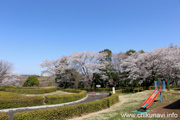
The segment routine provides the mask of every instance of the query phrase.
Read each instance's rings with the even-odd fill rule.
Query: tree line
[[[163,79],[167,81],[167,80],[171,75],[170,84],[177,85],[180,77],[180,46],[169,45],[168,47],[159,48],[155,50],[144,52],[143,50],[137,51],[131,49],[125,52],[114,53],[113,54],[111,50],[107,49],[97,52],[87,52],[89,51],[81,52],[74,52],[68,56],[62,56],[61,58],[54,60],[45,60],[40,66],[45,69],[42,72],[43,75],[45,73],[56,77],[55,81],[56,81],[59,87],[68,88],[96,88],[96,85],[101,85],[102,88],[106,88],[114,86],[119,87],[125,87],[130,86],[134,87],[141,86],[146,86],[147,88],[152,85],[155,81],[159,79]],[[9,62],[4,60],[0,60],[0,86],[20,86],[19,82],[18,75],[12,74],[13,64]]]
[[[41,65],[41,67],[46,69],[41,73],[47,73],[56,76],[56,81],[60,87],[67,88],[95,88],[97,84],[102,86],[101,87],[105,88],[114,86],[119,87],[125,87],[130,86],[134,87],[139,86],[146,86],[147,88],[151,85],[153,85],[154,81],[159,79],[163,79],[167,80],[170,75],[176,75],[176,77],[170,80],[171,84],[175,85],[179,84],[178,83],[180,72],[180,46],[176,46],[170,45],[170,46],[154,50],[147,52],[142,51],[144,50],[137,51],[133,50],[129,50],[125,52],[116,53],[112,53],[112,51],[108,49],[104,49],[103,51],[95,52],[75,52],[68,56],[63,56],[56,60],[45,60]]]

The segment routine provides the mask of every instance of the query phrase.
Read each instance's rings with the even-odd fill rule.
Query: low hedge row
[[[89,92],[96,91],[96,92],[105,91],[112,91],[112,88],[98,88],[94,89],[82,89],[80,90],[85,90]],[[131,87],[115,87],[116,90],[122,89],[127,91],[128,92],[132,92],[133,90],[133,88]]]
[[[97,91],[95,92],[108,91],[112,91],[112,88],[97,88],[95,89],[80,89],[83,90],[87,90],[85,91],[90,92]]]
[[[9,117],[7,113],[0,113],[0,120],[9,120]]]
[[[17,88],[14,86],[0,86],[0,91],[5,91],[6,88]]]
[[[32,106],[43,105],[43,101],[45,99],[41,96],[24,96],[19,94],[6,92],[0,91],[0,109],[14,108],[21,107]]]
[[[82,92],[82,90],[76,89],[57,89],[59,90],[67,92],[76,93]]]
[[[68,90],[64,90],[62,91],[73,92],[80,92],[78,93],[72,94],[58,95],[48,95],[44,97],[46,97],[45,102],[45,103],[50,104],[57,104],[69,102],[75,101],[81,99],[85,97],[87,93],[86,91],[78,90],[70,90],[66,89]]]
[[[67,106],[59,107],[44,109],[30,111],[15,113],[14,116],[14,120],[56,120],[54,119],[62,120],[74,117],[79,116],[83,114],[84,114],[101,110],[107,108],[116,103],[119,101],[119,95],[115,93],[116,94],[112,94],[110,97],[102,99],[103,100],[98,100],[91,102],[79,104]]]
[[[93,92],[94,91],[98,92],[105,91],[112,91],[112,88],[97,88],[95,89],[80,89],[82,90],[84,90],[88,92]],[[123,89],[123,92],[133,92],[133,87],[115,87],[116,91],[117,90]],[[62,90],[67,90],[65,89],[58,88],[58,89],[64,91]],[[79,90],[79,89],[70,89],[73,90]],[[67,91],[70,92],[72,91]]]
[[[16,87],[12,88],[5,88],[5,90],[3,91],[12,92],[24,94],[38,94],[49,93],[55,91],[56,91],[56,87],[41,87],[43,88],[39,87]]]
[[[176,88],[180,88],[180,86],[170,86],[170,89]]]
[[[20,107],[35,106],[39,105],[43,105],[43,101],[44,102],[47,104],[57,104],[69,102],[75,101],[81,99],[85,97],[87,92],[85,91],[79,90],[67,89],[63,91],[72,92],[77,92],[74,94],[56,95],[49,95],[45,96],[45,101],[44,98],[41,96],[24,96],[20,94],[8,92],[0,91],[0,109],[15,108]],[[80,93],[77,93],[78,92]]]
[[[149,90],[154,90],[155,88],[155,86],[149,86]]]

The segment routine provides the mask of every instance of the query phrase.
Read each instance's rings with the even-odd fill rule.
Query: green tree
[[[106,59],[105,60],[109,62],[113,61],[112,60],[112,51],[108,49],[103,49],[105,50],[98,52],[101,53],[107,53]]]
[[[34,75],[33,76],[29,76],[26,81],[25,81],[23,86],[25,87],[29,87],[28,86],[30,87],[33,86],[39,86],[39,82],[38,78]]]
[[[131,49],[127,51],[126,52],[125,54],[129,56],[137,51],[134,51],[136,50]]]
[[[142,53],[146,53],[142,50],[137,51],[139,52]]]

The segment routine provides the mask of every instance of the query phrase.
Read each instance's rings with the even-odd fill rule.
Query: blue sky
[[[143,49],[144,51],[148,51],[167,46],[171,44],[176,45],[180,45],[180,0],[0,0],[0,58],[8,61],[14,63],[14,72],[25,74],[40,74],[42,69],[39,66],[45,58],[49,60],[56,59],[64,55],[69,55],[75,51],[99,51],[107,48],[115,52],[124,52],[130,49],[138,50]]]

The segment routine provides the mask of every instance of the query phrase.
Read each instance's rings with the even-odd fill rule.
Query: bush
[[[63,91],[72,92],[80,92],[78,93],[73,94],[59,95],[48,95],[44,97],[46,97],[45,102],[45,103],[50,104],[57,104],[69,102],[75,101],[81,99],[85,97],[87,93],[86,91],[78,90],[69,89],[68,91],[68,89]]]
[[[119,95],[117,94],[112,94],[110,97],[102,99],[103,100],[98,100],[91,102],[79,104],[67,106],[44,109],[29,111],[17,113],[14,114],[14,120],[53,120],[55,119],[62,120],[74,117],[79,116],[83,114],[84,114],[101,110],[109,107],[113,104],[117,103],[119,100]]]
[[[10,92],[20,93],[25,94],[38,94],[49,93],[55,91],[56,91],[56,87],[15,87],[13,88],[5,88],[5,91]]]
[[[149,86],[149,90],[154,90],[155,88],[155,86]]]
[[[43,105],[43,101],[45,99],[41,96],[25,96],[18,94],[14,93],[4,92],[0,91],[0,109],[15,108],[20,107],[35,106],[39,105]]]
[[[121,89],[117,90],[114,91],[119,94],[119,93],[123,93],[123,90]]]
[[[135,87],[134,89],[133,87],[133,92],[139,91],[137,92],[142,91],[144,90],[143,87]]]
[[[93,92],[94,91],[98,92],[105,91],[112,91],[112,88],[97,88],[95,89],[82,89],[80,90],[85,90],[89,92]]]
[[[180,86],[170,86],[170,89],[176,88],[180,88]]]
[[[29,76],[26,81],[25,81],[23,86],[28,87],[26,86],[31,86],[29,87],[34,86],[39,86],[39,81],[37,77],[33,75],[34,76]]]
[[[6,88],[17,88],[14,86],[0,86],[0,91],[5,91]]]
[[[7,113],[0,113],[0,120],[9,120],[9,117]]]
[[[77,93],[82,92],[82,90],[76,89],[57,89],[59,90],[67,92]]]

